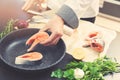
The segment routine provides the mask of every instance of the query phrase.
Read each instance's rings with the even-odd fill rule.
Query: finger
[[[49,46],[52,45],[50,46],[55,45],[59,42],[60,38],[57,38],[51,42],[44,44],[44,46]]]
[[[45,4],[45,0],[39,0],[38,5],[39,3],[39,10],[43,10],[44,6],[43,4]]]
[[[62,35],[56,34],[57,33],[52,33],[48,39],[40,43],[46,46],[49,45],[55,45],[59,39],[60,39]]]
[[[28,11],[26,10],[30,9],[33,5],[35,0],[27,0],[27,1],[23,7],[22,6],[22,10]]]

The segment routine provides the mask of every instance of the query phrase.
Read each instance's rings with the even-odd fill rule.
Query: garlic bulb
[[[77,68],[75,69],[74,70],[74,77],[77,79],[83,78],[84,74],[84,71],[82,69],[78,68]]]

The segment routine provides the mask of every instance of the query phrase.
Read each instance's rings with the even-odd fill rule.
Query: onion
[[[18,20],[14,22],[14,27],[16,28],[17,26],[18,29],[27,28],[29,24],[28,23],[27,21],[23,20]]]

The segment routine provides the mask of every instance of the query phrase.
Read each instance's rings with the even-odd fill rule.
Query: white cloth
[[[78,18],[85,18],[94,17],[98,14],[99,10],[99,3],[101,3],[101,0],[48,0],[48,7],[49,7],[54,10],[56,11],[64,4],[68,6],[73,9],[73,10],[76,14]],[[103,3],[103,0],[102,1]]]

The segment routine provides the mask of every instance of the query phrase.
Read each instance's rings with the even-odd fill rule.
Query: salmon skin
[[[15,62],[15,64],[32,64],[36,62],[36,61],[40,61],[43,57],[43,55],[41,53],[37,52],[29,52],[31,53],[26,53],[22,55],[16,57]]]

